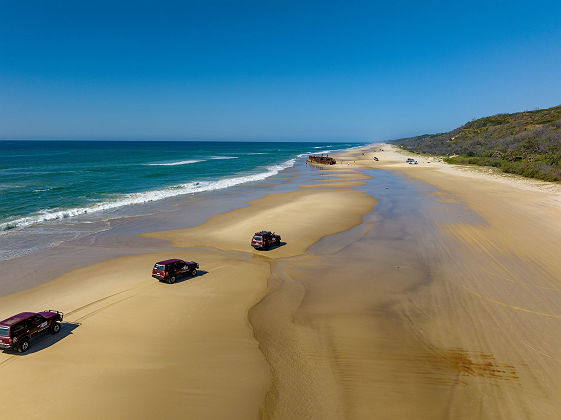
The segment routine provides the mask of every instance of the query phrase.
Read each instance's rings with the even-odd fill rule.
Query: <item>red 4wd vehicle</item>
[[[160,281],[165,281],[171,284],[176,282],[176,278],[189,273],[192,276],[196,276],[199,265],[198,263],[191,261],[185,261],[178,259],[168,259],[170,260],[161,261],[156,263],[152,271],[152,276]]]
[[[268,250],[272,246],[276,246],[280,245],[281,237],[272,232],[268,231],[262,231],[260,232],[256,232],[253,237],[250,245],[256,249]]]
[[[38,313],[25,312],[15,315],[0,322],[0,348],[9,349],[17,349],[18,352],[22,353],[28,350],[30,346],[30,339],[37,334],[47,330],[54,334],[58,333],[61,327],[60,324],[64,316],[61,312],[50,310],[46,310]]]

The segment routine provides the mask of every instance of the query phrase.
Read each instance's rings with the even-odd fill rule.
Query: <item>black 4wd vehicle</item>
[[[0,322],[0,348],[9,349],[17,349],[18,352],[23,353],[29,349],[31,338],[41,332],[48,331],[54,334],[58,333],[61,327],[60,323],[64,317],[61,312],[50,310],[46,310],[38,313],[25,312],[15,315]]]
[[[262,231],[260,232],[256,232],[253,237],[250,245],[256,249],[267,250],[271,247],[280,245],[281,239],[280,235],[276,235],[274,232],[266,231]]]
[[[152,269],[152,276],[160,281],[164,281],[171,284],[175,282],[178,277],[188,274],[192,276],[196,276],[199,264],[193,261],[185,261],[178,259],[171,259],[163,261],[157,262]]]

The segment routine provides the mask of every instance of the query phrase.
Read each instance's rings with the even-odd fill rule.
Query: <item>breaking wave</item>
[[[299,154],[296,156],[299,158],[305,157],[309,155],[326,154],[333,152],[333,150],[324,150],[322,151],[318,151],[310,152]]]
[[[159,163],[151,163],[145,165],[152,166],[167,166],[186,165],[201,162],[204,160],[184,160],[182,161],[171,162]]]
[[[296,160],[291,159],[280,164],[266,167],[264,172],[248,175],[239,176],[212,181],[205,181],[193,182],[167,187],[160,190],[148,191],[139,193],[125,194],[113,199],[100,202],[88,207],[79,207],[61,210],[45,210],[41,211],[36,214],[6,222],[0,224],[0,231],[6,231],[48,221],[68,219],[76,216],[95,213],[119,208],[130,205],[146,203],[182,195],[223,189],[238,185],[245,183],[263,180],[277,174],[283,170],[292,167]]]

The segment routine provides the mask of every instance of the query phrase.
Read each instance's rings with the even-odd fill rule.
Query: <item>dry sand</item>
[[[151,233],[145,236],[170,241],[170,248],[161,252],[119,258],[76,270],[44,285],[0,298],[0,318],[23,310],[60,309],[67,313],[59,341],[38,342],[27,355],[0,353],[0,376],[6,381],[0,405],[2,416],[32,418],[267,418],[542,419],[561,418],[561,195],[559,186],[490,173],[486,169],[451,166],[430,158],[417,156],[418,165],[406,165],[404,153],[388,145],[376,145],[340,154],[337,165],[318,171],[317,182],[290,193],[271,194],[240,209],[213,217],[196,228]],[[201,263],[201,276],[171,285],[159,283],[148,276],[154,261],[169,257],[192,259]],[[371,177],[362,170],[379,168],[403,175],[377,181],[388,204],[371,214],[376,199],[359,190]],[[265,253],[247,249],[252,232],[264,228],[281,232],[285,245]],[[437,188],[423,190],[425,182]]]

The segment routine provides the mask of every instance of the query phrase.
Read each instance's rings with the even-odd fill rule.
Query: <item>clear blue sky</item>
[[[0,139],[136,139],[363,140],[380,140],[448,130],[483,115],[553,106],[561,103],[561,1],[338,1],[176,1],[21,1],[3,1],[0,17]]]

